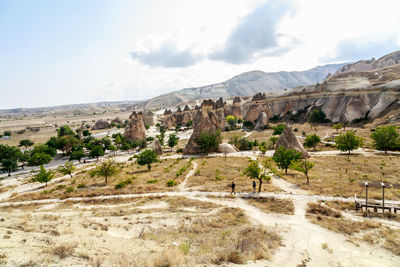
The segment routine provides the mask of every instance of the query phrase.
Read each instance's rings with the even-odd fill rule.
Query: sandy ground
[[[289,215],[266,213],[246,203],[241,197],[253,196],[250,194],[238,195],[234,198],[219,199],[211,196],[227,196],[228,194],[217,192],[188,192],[186,184],[197,168],[197,164],[193,164],[193,168],[187,175],[175,192],[113,196],[102,196],[91,198],[76,198],[64,200],[54,199],[17,203],[1,203],[0,206],[40,203],[41,207],[28,211],[23,208],[8,208],[0,212],[0,218],[6,218],[0,225],[1,234],[10,238],[3,239],[0,246],[7,259],[5,265],[13,266],[19,263],[39,260],[45,264],[54,263],[55,257],[47,249],[62,244],[74,244],[74,256],[63,259],[62,263],[69,265],[94,265],[102,259],[101,266],[130,265],[139,266],[133,259],[146,255],[151,256],[150,250],[161,252],[159,244],[152,240],[143,240],[138,237],[145,227],[155,228],[177,225],[179,219],[168,214],[169,204],[164,201],[153,200],[143,204],[138,203],[141,199],[162,196],[172,198],[181,196],[199,201],[212,203],[224,207],[241,208],[253,223],[277,230],[283,236],[284,246],[280,248],[270,261],[248,262],[247,266],[293,266],[304,263],[308,266],[399,266],[400,256],[364,242],[355,244],[349,241],[349,236],[332,232],[310,222],[305,216],[307,203],[320,200],[333,200],[352,201],[352,199],[310,195],[286,181],[274,177],[272,183],[282,189],[286,193],[261,193],[263,197],[269,196],[291,199],[295,205],[295,215]],[[115,205],[85,204],[86,200],[95,199],[96,200],[118,198],[135,198],[129,203]],[[254,157],[254,154],[241,152],[231,156]],[[21,224],[21,220],[32,229],[18,229],[15,225]],[[123,212],[130,216],[111,216],[107,213]],[[13,189],[21,192],[29,186],[22,184]],[[392,222],[385,224],[396,229],[400,228],[398,223]],[[202,216],[211,216],[193,207],[192,212],[200,212]],[[30,219],[38,223],[37,229],[29,224]],[[348,214],[345,217],[355,221],[360,219]],[[39,218],[46,218],[51,221],[39,223]],[[120,161],[127,160],[128,156],[119,156]],[[329,246],[329,251],[321,246],[324,242]],[[66,205],[67,201],[76,201],[74,205]],[[25,261],[20,261],[22,253]],[[391,203],[400,204],[399,200]],[[35,191],[41,188],[30,188]],[[133,214],[128,210],[136,210]],[[9,230],[13,234],[6,234]],[[137,210],[147,211],[141,213]]]

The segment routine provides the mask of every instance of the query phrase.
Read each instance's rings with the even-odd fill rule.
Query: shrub
[[[67,189],[66,187],[66,192],[69,193],[73,192],[75,190],[74,187],[68,187]]]
[[[175,151],[178,153],[183,153],[183,148],[180,148]]]
[[[273,135],[280,135],[282,133],[286,126],[284,124],[280,124],[272,128],[273,130]]]
[[[148,180],[147,183],[151,184],[158,183],[158,180],[156,179],[150,179],[152,180]]]
[[[185,166],[181,167],[176,173],[176,177],[178,177],[184,173],[187,169],[187,167]]]
[[[326,118],[326,114],[322,111],[318,110],[313,110],[311,113],[309,120],[311,122],[316,123],[320,123],[329,122],[330,120]]]
[[[83,183],[79,183],[81,184],[78,184],[77,188],[85,188],[86,186],[87,185]]]
[[[176,181],[174,180],[176,179],[170,179],[172,180],[168,180],[166,184],[168,187],[173,187],[177,185]]]
[[[305,145],[307,147],[313,147],[315,151],[316,149],[317,144],[321,142],[320,137],[316,134],[310,134],[312,135],[307,135],[305,138],[304,146]]]

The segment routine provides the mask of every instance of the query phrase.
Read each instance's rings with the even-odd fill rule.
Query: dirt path
[[[198,164],[194,161],[192,161],[193,167],[191,171],[190,169],[190,171],[186,176],[184,181],[178,185],[178,188],[180,192],[185,191],[187,182],[190,177],[194,175],[198,167]]]

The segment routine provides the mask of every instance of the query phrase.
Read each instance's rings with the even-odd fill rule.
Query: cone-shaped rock
[[[146,139],[145,128],[143,120],[143,115],[141,112],[137,113],[134,111],[129,118],[129,122],[126,126],[125,128],[124,135],[128,140],[133,140],[140,141],[144,139]]]
[[[163,154],[161,145],[160,141],[156,138],[156,140],[154,141],[152,145],[152,148],[158,155],[162,155]]]
[[[275,149],[277,149],[282,146],[286,148],[290,148],[294,149],[302,154],[303,158],[308,158],[310,157],[308,153],[304,148],[302,144],[297,140],[290,126],[286,124],[286,127],[280,136],[276,144]]]
[[[268,117],[266,113],[265,112],[261,112],[259,115],[254,128],[255,130],[264,129],[265,125],[266,127],[268,123]]]
[[[106,121],[101,119],[99,120],[98,120],[95,124],[92,129],[95,130],[100,130],[110,128],[110,124]]]

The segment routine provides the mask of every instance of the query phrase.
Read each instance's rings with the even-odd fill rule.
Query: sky
[[[0,0],[0,109],[35,107],[104,101],[131,100],[142,100],[175,90],[221,82],[241,73],[254,70],[261,70],[266,72],[304,70],[323,64],[356,61],[362,59],[376,58],[400,49],[400,0],[235,0],[83,0]]]

